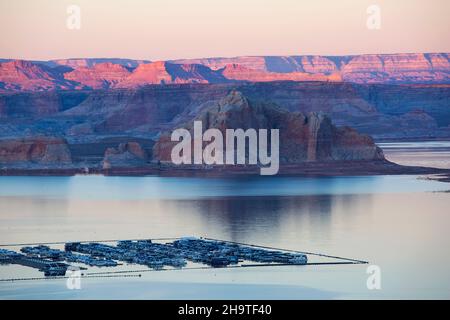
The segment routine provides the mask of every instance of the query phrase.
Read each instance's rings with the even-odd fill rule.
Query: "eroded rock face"
[[[120,65],[129,68],[135,68],[139,65],[144,63],[148,63],[151,61],[145,60],[128,59],[114,58],[77,58],[73,59],[58,59],[49,61],[50,63],[62,66],[70,67],[75,69],[81,67],[86,67],[90,68],[100,64],[108,63]]]
[[[114,64],[110,62],[106,62],[97,64],[92,67],[80,67],[70,72],[64,74],[64,79],[75,81],[80,83],[88,87],[95,89],[109,88],[120,81],[126,77],[130,74],[129,70],[123,66],[118,64]]]
[[[399,86],[373,85],[362,85],[334,82],[261,82],[248,84],[190,84],[163,86],[154,86],[137,89],[126,89],[83,91],[60,91],[7,94],[0,95],[0,136],[18,136],[25,127],[40,134],[49,134],[41,129],[50,127],[61,130],[53,135],[67,136],[69,140],[73,137],[128,132],[146,133],[151,137],[171,125],[171,121],[180,120],[186,122],[193,118],[206,102],[218,100],[225,96],[231,89],[235,88],[251,100],[271,101],[291,111],[299,111],[306,115],[310,112],[323,112],[330,117],[336,126],[349,126],[376,139],[385,138],[450,138],[450,109],[448,105],[450,94],[450,85],[403,85]]]
[[[137,88],[150,85],[163,84],[225,83],[242,81],[257,82],[280,81],[334,81],[355,83],[424,84],[450,83],[450,62],[448,53],[410,53],[406,54],[372,54],[348,56],[268,56],[221,58],[191,59],[152,62],[139,60],[121,59],[74,59],[33,62],[18,60],[0,62],[0,91],[10,92],[19,91],[46,91],[58,89],[86,89]]]
[[[0,139],[0,164],[30,163],[43,164],[71,164],[71,155],[66,140],[64,139],[52,137],[36,137],[34,138],[24,138]]]
[[[200,83],[204,84],[211,83],[225,83],[229,81],[219,73],[205,66],[197,64],[174,64],[162,61],[158,61],[139,65],[129,76],[125,77],[118,83],[113,86],[115,88],[135,88],[153,84],[185,84]]]
[[[229,64],[220,70],[224,77],[231,80],[236,80],[258,82],[283,81],[342,81],[340,74],[334,73],[329,75],[319,72],[314,74],[305,72],[300,72],[298,71],[286,73],[274,72],[270,72],[252,69],[238,64]]]
[[[342,80],[347,82],[368,83],[448,83],[450,79],[450,65],[448,53],[401,53],[399,54],[371,54],[348,56],[320,56],[316,55],[302,56],[265,56],[224,58],[184,59],[173,62],[178,63],[196,63],[205,65],[214,70],[227,69],[234,65],[234,72],[227,70],[233,78],[246,79],[252,81],[282,80],[284,73],[285,80],[295,80],[299,81],[310,80],[322,81],[321,77],[334,75],[331,80],[336,81]]]
[[[113,167],[127,167],[138,166],[146,164],[148,159],[148,156],[146,152],[139,143],[135,142],[128,142],[119,144],[118,148],[110,148],[106,149],[104,157],[102,164],[103,169],[109,169]]]
[[[56,88],[67,89],[71,88],[69,83],[60,77],[59,69],[53,69],[40,65],[35,64],[29,61],[18,60],[11,61],[0,63],[0,89],[7,91],[41,91],[52,90]]]
[[[224,98],[211,105],[210,104],[197,116],[191,121],[182,126],[190,131],[193,137],[193,121],[202,121],[203,129],[216,128],[220,130],[225,138],[225,130],[241,128],[245,130],[250,128],[259,129],[279,129],[280,157],[280,163],[298,163],[310,161],[361,160],[384,160],[383,152],[377,147],[369,136],[359,134],[354,130],[348,127],[340,128],[335,127],[329,118],[322,113],[311,112],[307,116],[299,112],[290,112],[281,108],[274,104],[258,102],[249,100],[238,91],[233,91]],[[154,159],[163,162],[171,162],[171,149],[177,144],[170,139],[171,131],[162,134],[153,149]]]

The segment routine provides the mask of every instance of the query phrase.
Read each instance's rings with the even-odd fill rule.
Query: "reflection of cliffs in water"
[[[208,236],[224,235],[228,240],[241,241],[247,240],[252,241],[258,240],[263,243],[269,232],[271,238],[289,238],[289,234],[292,233],[309,238],[328,239],[332,238],[331,230],[333,224],[336,220],[342,223],[344,228],[354,218],[351,213],[356,211],[347,209],[357,207],[359,211],[366,210],[370,205],[371,195],[309,195],[307,196],[257,197],[231,197],[181,201],[169,201],[174,207],[183,212],[195,212],[198,216],[196,220],[202,221],[207,231]]]

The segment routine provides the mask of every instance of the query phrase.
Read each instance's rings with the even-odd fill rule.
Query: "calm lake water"
[[[380,143],[378,144],[383,150],[388,160],[404,165],[408,165],[423,166],[450,169],[450,141],[427,141],[425,142],[400,142]]]
[[[232,179],[201,179],[197,178],[76,176],[72,177],[0,177],[0,244],[36,242],[172,237],[191,235],[209,237],[289,249],[312,251],[365,260],[381,268],[381,290],[367,290],[367,265],[287,267],[237,269],[189,270],[146,273],[140,279],[118,279],[84,280],[83,290],[67,290],[63,280],[8,282],[0,282],[0,298],[249,298],[272,298],[276,299],[319,298],[450,298],[450,276],[448,272],[450,261],[450,213],[450,184],[420,179],[416,176],[383,176],[323,178],[263,177]],[[39,275],[29,268],[3,265],[0,269],[0,279]],[[388,157],[394,153],[407,159],[408,145],[384,146]],[[412,151],[425,153],[432,160],[434,151],[441,154],[440,144],[435,151],[428,143],[420,152],[420,143],[416,143]],[[442,162],[448,165],[450,157]]]

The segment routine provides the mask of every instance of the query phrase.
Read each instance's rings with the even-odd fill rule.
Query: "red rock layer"
[[[64,139],[51,137],[35,137],[31,138],[22,138],[0,139],[0,163],[3,164],[26,163],[31,164],[35,163],[44,164],[58,164],[71,163],[71,155],[67,143]]]
[[[80,67],[70,72],[64,74],[65,79],[73,81],[78,82],[88,87],[96,89],[104,88],[108,88],[114,85],[130,75],[131,72],[126,68],[121,65],[108,62],[104,63],[97,64],[90,68],[88,67]]]
[[[0,91],[44,91],[58,89],[136,88],[148,85],[163,84],[224,83],[240,81],[258,82],[281,81],[342,81],[354,83],[435,84],[450,84],[450,62],[448,53],[412,54],[403,54],[340,56],[276,56],[196,59],[172,61],[160,61],[148,63],[138,60],[116,59],[74,59],[35,63],[21,60],[0,63]]]

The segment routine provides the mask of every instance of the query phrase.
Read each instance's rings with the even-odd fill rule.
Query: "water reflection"
[[[450,233],[449,193],[444,191],[450,189],[448,184],[434,181],[420,180],[413,176],[384,176],[317,178],[282,177],[268,178],[260,177],[233,179],[166,178],[160,177],[84,177],[0,177],[0,243],[69,241],[82,240],[148,238],[153,237],[205,236],[277,247],[319,252],[363,259],[380,266],[383,271],[383,289],[377,297],[398,298],[449,298],[450,278],[448,274]],[[352,266],[348,268],[341,267],[314,269],[269,272],[260,276],[253,270],[240,278],[244,282],[251,278],[257,283],[263,283],[272,277],[274,282],[307,285],[333,291],[347,292],[350,298],[373,297],[373,293],[366,290],[366,268],[356,269]],[[407,151],[407,159],[416,161],[418,152],[415,145]],[[449,150],[436,150],[426,156],[432,160]],[[229,272],[226,277],[238,277],[238,272]],[[10,271],[0,268],[0,276]],[[394,155],[401,156],[405,150],[400,150]],[[203,281],[203,275],[195,281]],[[445,155],[446,165],[450,163]]]
[[[304,195],[306,196],[234,197],[224,197],[193,199],[102,200],[66,199],[51,199],[31,197],[4,197],[0,204],[0,217],[1,243],[17,242],[60,241],[90,239],[135,238],[194,235],[224,238],[236,241],[275,242],[290,239],[331,239],[332,223],[341,220],[332,215],[345,214],[345,223],[351,224],[353,215],[360,213],[363,203],[366,210],[370,203],[371,195]]]
[[[277,247],[327,253],[367,260],[382,267],[384,274],[384,286],[382,294],[388,297],[428,297],[421,291],[410,291],[410,280],[415,279],[417,286],[429,287],[429,297],[447,297],[450,280],[446,267],[450,261],[448,250],[450,217],[448,213],[449,193],[438,192],[408,192],[357,194],[330,194],[284,196],[239,196],[205,197],[203,192],[205,188],[200,182],[199,196],[186,199],[167,199],[118,197],[114,199],[75,197],[52,197],[18,196],[0,197],[0,243],[120,239],[197,235]],[[288,283],[308,283],[312,286],[333,290],[339,288],[359,296],[358,290],[365,289],[365,271],[361,269],[361,273],[347,272],[342,268],[327,269],[334,281],[330,282],[323,281],[321,272],[311,271],[285,273],[281,269],[276,275],[276,279],[285,277]],[[395,180],[377,178],[377,182],[383,186]],[[224,182],[224,189],[229,190],[230,185]],[[404,187],[407,181],[402,180],[400,186]],[[314,185],[307,180],[306,186]],[[329,185],[330,183],[318,182],[323,185]],[[214,190],[220,190],[218,183]],[[279,186],[276,182],[271,188]],[[267,184],[260,187],[269,188]],[[192,190],[194,185],[189,181]]]
[[[178,218],[187,221],[200,221],[208,235],[215,235],[235,241],[248,241],[266,243],[269,238],[272,243],[290,239],[317,239],[324,241],[331,239],[332,225],[333,221],[341,219],[332,218],[334,213],[341,214],[341,209],[352,209],[344,213],[346,222],[352,224],[352,216],[363,208],[367,209],[371,202],[371,195],[354,196],[350,195],[317,195],[313,196],[252,197],[230,197],[193,200],[160,201],[160,208],[166,212],[170,211],[176,214]],[[355,212],[354,208],[362,208]]]
[[[259,237],[267,237],[270,233],[270,237],[282,238],[287,231],[286,226],[294,226],[297,230],[301,231],[300,226],[310,222],[319,223],[324,232],[329,229],[330,217],[332,210],[332,204],[334,196],[326,196],[279,197],[250,197],[240,198],[210,199],[196,202],[199,211],[206,220],[210,222],[208,228],[213,228],[218,225],[226,227],[228,231],[228,237],[236,241],[244,241],[248,240],[249,236],[256,241],[255,236]]]
[[[242,177],[238,179],[222,178],[212,178],[204,179],[198,178],[150,177],[113,177],[91,176],[77,176],[73,177],[0,177],[0,197],[16,196],[21,197],[34,197],[49,198],[123,200],[143,199],[195,199],[229,197],[319,195],[362,194],[402,192],[415,192],[441,190],[446,190],[447,186],[439,182],[418,180],[416,176],[383,176],[333,177],[308,178],[296,177]]]

